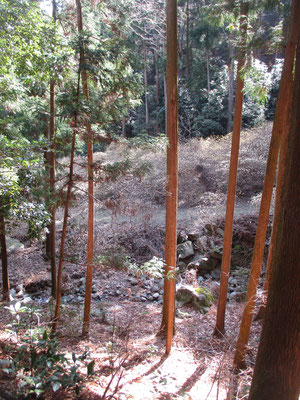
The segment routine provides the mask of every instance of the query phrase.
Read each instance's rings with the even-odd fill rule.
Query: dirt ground
[[[140,300],[148,279],[133,281],[126,271],[103,262],[95,262],[90,333],[89,339],[81,338],[81,328],[84,298],[78,283],[85,275],[87,204],[82,190],[78,190],[70,214],[66,251],[72,257],[64,264],[63,283],[63,302],[58,330],[60,345],[62,352],[73,351],[80,354],[87,348],[91,358],[95,360],[95,375],[86,383],[80,399],[110,399],[129,400],[180,399],[205,400],[246,399],[249,388],[261,327],[261,321],[253,323],[247,357],[248,369],[236,374],[232,371],[232,363],[243,305],[235,301],[228,301],[226,316],[226,335],[221,339],[213,338],[216,315],[216,300],[205,316],[189,307],[180,307],[176,320],[176,331],[170,356],[165,357],[165,339],[158,335],[161,319],[162,304],[158,301]],[[164,153],[158,150],[152,152],[147,149],[125,153],[138,162],[146,159],[152,162],[152,171],[141,180],[131,176],[124,176],[117,182],[108,182],[97,185],[96,190],[95,257],[105,254],[106,258],[115,262],[125,254],[139,263],[144,262],[154,256],[163,257],[164,233]],[[178,229],[187,232],[198,231],[203,225],[224,219],[226,202],[226,182],[230,143],[230,136],[220,141],[195,141],[181,147],[181,161]],[[250,131],[242,136],[240,175],[237,194],[236,217],[247,220],[258,214],[270,129],[270,124],[256,130]],[[43,321],[49,321],[53,306],[50,296],[49,279],[49,262],[44,259],[45,249],[40,241],[27,242],[25,227],[19,227],[11,234],[25,246],[9,254],[9,268],[12,287],[33,283],[35,287],[33,296],[34,300],[43,311]],[[10,340],[5,328],[10,316],[2,304],[0,311],[0,327],[1,359],[6,357],[3,344]],[[99,155],[99,159],[114,161],[125,151],[119,147]],[[0,387],[6,391],[13,391],[13,383],[2,373],[0,377]],[[71,392],[62,392],[48,398],[57,399],[72,399],[76,396]],[[57,243],[58,249],[63,211],[59,210],[57,216]],[[106,199],[115,199],[117,209],[107,207]]]

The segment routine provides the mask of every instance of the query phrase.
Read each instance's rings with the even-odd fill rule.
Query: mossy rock
[[[205,288],[201,287],[195,288],[188,285],[183,286],[179,287],[176,293],[176,300],[183,305],[188,305],[201,312],[206,313],[214,300],[213,296],[209,290]]]

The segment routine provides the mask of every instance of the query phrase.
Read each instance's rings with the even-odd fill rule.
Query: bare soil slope
[[[161,315],[161,302],[144,300],[142,295],[160,282],[147,277],[136,279],[123,270],[125,259],[142,263],[154,256],[163,257],[164,237],[165,150],[158,146],[135,149],[125,143],[111,145],[106,152],[94,154],[96,159],[106,165],[129,159],[133,166],[152,165],[142,178],[129,174],[122,175],[116,182],[104,181],[96,185],[95,264],[90,340],[80,338],[83,302],[87,233],[87,207],[86,184],[81,182],[76,183],[76,195],[71,210],[66,248],[69,259],[64,268],[62,317],[58,333],[63,351],[82,352],[87,346],[96,362],[96,374],[83,391],[81,399],[186,399],[199,400],[226,399],[229,392],[234,399],[243,399],[248,391],[261,323],[255,321],[248,353],[249,369],[235,377],[231,370],[234,346],[243,305],[234,301],[228,303],[226,325],[228,334],[221,340],[212,339],[217,305],[213,305],[205,316],[188,307],[182,307],[176,321],[177,331],[171,356],[164,358],[164,340],[155,334],[159,331]],[[180,145],[179,190],[179,232],[197,232],[207,224],[221,229],[224,220],[231,136],[218,139],[194,140]],[[271,130],[271,124],[266,124],[258,128],[242,133],[236,207],[237,223],[235,227],[236,238],[248,244],[239,254],[250,266],[249,250],[253,241]],[[44,312],[43,320],[49,320],[51,304],[47,299],[49,295],[49,262],[43,258],[44,250],[41,242],[27,242],[25,227],[18,227],[13,234],[26,247],[10,253],[9,264],[12,286],[24,283]],[[2,306],[0,314],[1,344],[6,343],[10,340],[5,331],[5,325],[9,320],[9,313]],[[14,391],[14,384],[1,375],[1,387],[10,391]],[[55,399],[75,398],[74,393],[65,392],[47,397]],[[62,221],[62,210],[58,210],[58,244]],[[113,371],[118,372],[106,394],[102,397],[111,379]],[[78,164],[76,174],[85,175],[85,169]],[[78,158],[77,163],[85,164],[85,158]],[[7,356],[2,345],[2,359]],[[214,239],[220,242],[220,235]]]

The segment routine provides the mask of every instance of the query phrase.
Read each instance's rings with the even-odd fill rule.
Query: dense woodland
[[[298,400],[300,368],[300,242],[300,164],[300,0],[223,0],[0,0],[0,233],[2,280],[2,299],[0,317],[0,399],[194,399]]]

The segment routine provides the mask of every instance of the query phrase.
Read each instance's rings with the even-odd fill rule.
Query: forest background
[[[51,293],[57,300],[53,322],[56,330],[59,314],[63,261],[80,264],[80,254],[64,254],[69,208],[82,193],[88,192],[89,207],[87,273],[83,333],[88,335],[92,288],[91,270],[95,263],[93,252],[94,236],[92,191],[94,184],[106,185],[128,175],[142,180],[153,167],[148,161],[134,162],[128,158],[118,159],[108,163],[99,157],[93,158],[94,152],[112,151],[117,144],[138,148],[160,148],[166,144],[166,42],[165,3],[160,1],[50,2],[1,0],[0,67],[0,107],[1,207],[0,211],[2,268],[4,299],[8,299],[10,286],[8,277],[5,233],[22,220],[28,225],[28,238],[43,240],[46,232],[46,253],[51,263]],[[240,2],[196,1],[178,1],[178,95],[179,139],[182,144],[192,144],[194,138],[223,137],[232,131],[238,49],[240,45]],[[254,2],[249,2],[247,40],[245,44],[246,61],[242,74],[245,84],[242,123],[244,128],[254,127],[273,118],[281,74],[289,11],[289,2]],[[101,199],[114,218],[121,212],[122,193],[117,196],[105,194]],[[56,249],[56,214],[65,205],[59,255]],[[134,217],[134,205],[123,204],[130,216]],[[158,191],[156,202],[161,203],[164,196]],[[198,165],[197,176],[205,175]],[[107,261],[107,253],[101,259]],[[57,276],[56,258],[59,264]]]

